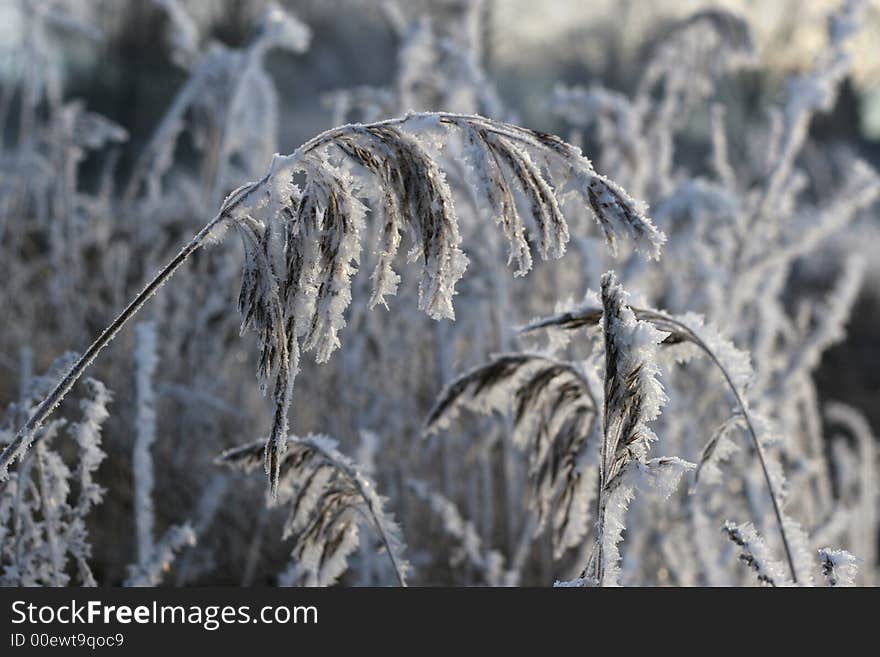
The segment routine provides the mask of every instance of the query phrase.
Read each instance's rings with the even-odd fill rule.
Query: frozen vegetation
[[[710,7],[659,25],[630,84],[587,77],[543,91],[537,119],[494,81],[486,61],[490,1],[373,2],[394,45],[395,68],[383,85],[355,84],[297,103],[323,108],[324,131],[285,149],[284,126],[295,119],[274,66],[302,67],[327,36],[298,15],[296,3],[247,2],[245,38],[228,45],[213,37],[195,2],[156,0],[144,10],[160,28],[162,53],[181,79],[148,136],[133,141],[129,130],[69,94],[56,48],[95,47],[106,38],[77,3],[22,0],[12,9],[21,28],[19,65],[5,70],[0,98],[0,402],[0,582],[7,586],[240,584],[244,585],[873,586],[878,579],[878,443],[862,407],[816,385],[825,352],[844,341],[858,299],[876,292],[880,175],[852,143],[817,138],[814,123],[834,111],[854,65],[853,44],[876,7],[854,0],[829,8],[822,41],[759,108],[746,109],[749,85],[768,72],[748,17]]]

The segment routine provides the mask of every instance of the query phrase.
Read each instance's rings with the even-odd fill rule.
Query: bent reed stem
[[[228,211],[247,194],[231,199],[241,188],[229,196],[220,212],[195,235],[146,285],[141,291],[107,327],[79,358],[63,378],[43,400],[34,412],[17,433],[12,442],[7,445],[0,456],[0,480],[5,480],[8,476],[8,468],[16,457],[24,454],[31,445],[35,433],[61,402],[102,350],[114,339],[117,334],[139,311],[148,300],[205,241],[213,230],[226,218]]]
[[[647,320],[662,329],[663,324],[673,326],[677,330],[686,334],[691,342],[707,355],[714,365],[719,369],[734,397],[743,415],[749,435],[755,448],[767,487],[779,529],[787,561],[793,582],[798,583],[797,574],[784,525],[781,509],[766,462],[765,453],[753,425],[745,403],[726,369],[707,345],[687,326],[671,317],[654,311],[632,308],[638,318]]]

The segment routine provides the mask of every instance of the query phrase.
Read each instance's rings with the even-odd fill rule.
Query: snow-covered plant
[[[822,188],[808,126],[817,114],[830,109],[852,61],[851,43],[864,3],[846,1],[828,19],[828,45],[807,68],[791,78],[779,101],[746,126],[733,117],[742,107],[722,95],[713,99],[697,79],[671,128],[685,140],[697,136],[692,127],[707,119],[710,129],[708,166],[669,155],[680,140],[655,140],[649,124],[639,120],[633,109],[644,95],[632,97],[600,87],[560,92],[559,112],[599,143],[596,158],[603,169],[626,180],[629,189],[652,204],[652,217],[669,237],[669,245],[658,264],[648,269],[635,260],[616,266],[642,297],[637,306],[666,308],[662,314],[683,324],[717,356],[694,360],[682,347],[705,349],[669,322],[656,325],[671,335],[660,351],[665,359],[688,358],[688,363],[663,371],[671,399],[682,406],[659,419],[658,433],[671,452],[700,462],[699,481],[688,500],[696,540],[689,544],[674,511],[659,508],[659,518],[646,514],[638,520],[663,533],[663,554],[657,564],[671,580],[722,584],[746,581],[723,574],[716,557],[723,550],[713,529],[727,519],[749,517],[773,554],[786,556],[789,580],[810,585],[816,571],[816,548],[841,541],[852,551],[859,531],[842,509],[859,503],[860,480],[876,479],[876,463],[870,459],[858,477],[850,466],[851,441],[838,441],[831,453],[850,474],[846,493],[832,481],[835,459],[829,460],[813,376],[824,351],[842,336],[864,280],[859,249],[840,232],[880,197],[880,178],[872,167],[848,152],[818,157],[832,165],[835,183]],[[733,417],[706,387],[695,385],[719,365],[735,401]],[[750,359],[719,351],[707,328],[714,325],[723,330]],[[601,264],[596,247],[584,239],[578,244],[591,277]],[[642,547],[631,562],[634,582],[649,575]],[[645,107],[678,104],[657,84]],[[737,445],[738,430],[744,430],[752,445]],[[650,179],[646,182],[636,172],[650,162]],[[728,75],[749,57],[737,57],[724,75]],[[699,568],[692,568],[683,555],[696,555]],[[732,142],[729,135],[751,135],[743,143]],[[865,522],[877,526],[869,512]]]
[[[589,314],[590,320],[568,314],[568,321],[578,326],[603,321],[605,354],[601,393],[591,372],[596,363],[577,364],[536,353],[515,353],[495,357],[491,362],[459,377],[443,390],[425,424],[429,432],[446,426],[459,406],[485,412],[514,409],[514,442],[529,454],[530,501],[537,515],[536,533],[540,532],[547,517],[552,517],[555,557],[579,542],[589,530],[590,506],[598,489],[595,546],[588,566],[579,581],[616,585],[619,575],[619,550],[626,511],[638,484],[661,489],[668,498],[683,473],[694,466],[675,457],[646,458],[655,437],[647,424],[657,417],[666,398],[657,377],[659,373],[655,352],[668,334],[637,318],[625,300],[625,293],[611,271],[602,278],[602,308]]]
[[[723,529],[730,539],[740,550],[739,559],[755,572],[759,582],[775,587],[791,583],[784,565],[775,560],[765,542],[750,523],[739,525],[730,522],[725,524]]]
[[[359,525],[364,521],[380,540],[390,562],[399,585],[406,586],[406,577],[409,566],[403,555],[401,532],[391,515],[385,510],[386,500],[377,493],[375,484],[359,471],[355,463],[337,450],[335,441],[323,435],[312,435],[302,438],[288,438],[288,448],[281,459],[277,503],[289,505],[289,514],[284,526],[285,537],[293,537],[292,562],[286,578],[311,586],[327,586],[334,583],[346,569],[348,557],[359,543]],[[252,470],[262,462],[263,442],[257,442],[228,450],[219,457],[219,461],[246,470]]]
[[[766,419],[752,413],[742,393],[752,382],[754,377],[748,355],[736,349],[734,345],[707,326],[699,316],[689,314],[680,318],[650,309],[630,308],[635,318],[664,333],[664,337],[657,343],[662,347],[675,350],[688,345],[694,347],[718,369],[736,403],[736,414],[719,426],[702,449],[696,475],[697,481],[703,469],[716,470],[718,462],[728,456],[734,448],[725,436],[737,424],[742,424],[746,430],[759,460],[773,507],[792,577],[796,581],[795,566],[785,529],[780,499],[783,483],[778,464],[769,460],[765,444],[770,441]],[[527,332],[550,327],[567,331],[588,327],[597,323],[605,317],[606,309],[596,307],[589,299],[586,303],[572,310],[531,322],[523,330]],[[688,358],[686,353],[673,353],[673,357]]]
[[[265,69],[265,57],[271,50],[280,49],[302,54],[310,44],[310,29],[274,2],[269,2],[245,48],[234,49],[215,42],[202,46],[198,29],[182,5],[177,1],[155,0],[169,18],[175,60],[191,74],[178,93],[140,156],[123,194],[123,203],[132,204],[142,192],[155,203],[163,194],[163,180],[175,162],[175,151],[182,135],[191,134],[195,146],[202,154],[199,173],[208,194],[204,200],[213,204],[223,197],[221,192],[246,177],[257,176],[276,148],[278,125],[278,97],[273,81]],[[183,193],[179,185],[175,193]]]
[[[551,103],[552,109],[575,125],[597,128],[604,147],[599,163],[611,176],[627,181],[634,193],[641,196],[669,193],[675,152],[674,136],[686,125],[690,113],[696,105],[712,92],[715,80],[752,62],[754,58],[754,46],[748,25],[737,15],[720,8],[700,11],[672,26],[667,36],[658,46],[644,70],[633,98],[597,85],[587,88],[581,86],[556,88]]]
[[[81,419],[69,425],[64,419],[55,419],[41,428],[34,438],[35,448],[0,489],[0,583],[13,586],[64,586],[72,582],[70,571],[72,565],[80,586],[96,586],[89,563],[92,549],[86,524],[90,511],[101,502],[105,491],[93,478],[105,455],[101,447],[101,427],[109,416],[108,405],[113,397],[101,382],[86,378],[80,403]],[[58,379],[76,355],[67,354],[55,362],[46,374],[23,383],[22,401],[10,406],[0,432],[0,443],[8,443],[12,438],[11,424],[32,411],[34,400],[44,395]],[[58,443],[66,439],[75,442],[78,459],[76,466],[69,466],[61,455],[65,452]]]
[[[625,7],[589,12],[584,40],[553,39],[553,54],[508,48],[521,14],[482,0],[425,3],[381,2],[381,11],[352,14],[314,3],[299,10],[314,32],[271,1],[242,0],[228,13],[185,0],[138,3],[138,35],[129,34],[129,17],[107,21],[110,3],[20,0],[0,10],[17,24],[0,46],[0,307],[8,320],[0,333],[0,395],[11,410],[0,426],[0,552],[11,583],[92,582],[72,553],[83,554],[107,584],[306,582],[311,577],[276,539],[283,510],[263,503],[264,482],[211,464],[215,454],[258,435],[269,438],[266,465],[286,463],[287,402],[297,431],[332,434],[395,508],[414,566],[410,584],[594,584],[598,519],[625,520],[624,541],[614,544],[619,523],[605,522],[605,585],[726,586],[762,584],[753,568],[735,565],[744,553],[778,584],[877,583],[880,473],[870,379],[870,331],[877,287],[875,209],[880,190],[875,158],[855,118],[871,119],[868,108],[856,107],[859,30],[870,23],[864,0],[841,0],[823,25],[801,11],[797,27],[815,28],[795,66],[770,59],[761,13],[740,2],[666,22],[661,2],[648,22]],[[666,336],[651,348],[667,398],[648,453],[627,463],[613,491],[600,494],[600,451],[619,434],[605,432],[605,342],[602,298],[583,289],[611,268],[624,284],[635,321]],[[71,388],[75,399],[91,397],[91,387],[74,385],[86,367],[118,394],[100,446],[86,431],[82,450],[50,412]],[[93,500],[87,550],[65,549],[66,510],[41,504],[41,493],[62,488],[53,453],[69,468],[70,506],[83,488]],[[376,586],[396,579],[374,531],[346,560],[346,584]],[[38,395],[21,388],[64,347],[83,344],[110,325],[83,357],[59,363]],[[592,155],[596,170],[625,186],[634,204],[563,141],[516,127],[523,123],[559,133]],[[117,332],[173,273],[174,280],[147,310],[151,329]],[[210,219],[225,196],[243,180],[212,223],[153,279],[184,236]],[[98,98],[122,83],[137,107]],[[391,318],[370,310],[394,292],[402,297]],[[123,549],[134,534],[144,548],[128,572]],[[186,508],[192,529],[176,520],[164,537],[154,526]],[[502,413],[451,423],[459,408]],[[441,388],[428,425],[443,439],[416,440]],[[260,387],[241,372],[259,354]],[[242,239],[210,249],[228,228]],[[132,75],[130,58],[145,58],[151,66]],[[243,327],[232,311],[240,283]],[[57,417],[75,417],[76,403],[67,401]],[[650,26],[650,38],[636,42],[639,21]],[[377,59],[350,62],[367,46]],[[545,93],[560,73],[570,85]],[[105,449],[115,466],[97,472]],[[602,223],[621,248],[609,250]],[[650,203],[651,228],[638,220]],[[160,93],[174,85],[164,109]],[[537,261],[561,253],[563,263]]]
[[[360,257],[366,210],[358,195],[368,195],[382,211],[383,223],[374,274],[372,304],[385,303],[384,296],[395,292],[399,278],[392,268],[403,231],[410,231],[413,242],[408,258],[423,262],[418,306],[434,319],[454,318],[452,302],[456,284],[466,268],[452,195],[439,164],[429,150],[455,134],[467,140],[477,189],[504,230],[520,274],[528,271],[532,260],[514,190],[527,199],[527,217],[534,223],[540,256],[561,256],[570,235],[560,206],[561,186],[566,185],[590,207],[613,249],[618,238],[627,238],[647,257],[657,257],[665,237],[644,213],[644,208],[613,182],[598,174],[577,148],[551,135],[475,116],[435,113],[411,115],[374,124],[342,126],[315,137],[287,157],[276,157],[263,179],[240,187],[227,198],[218,214],[159,272],[89,348],[28,421],[0,457],[0,475],[28,447],[33,433],[100,351],[191,254],[209,240],[218,238],[231,226],[239,232],[245,248],[245,262],[239,303],[244,328],[258,330],[262,344],[257,374],[264,389],[272,383],[275,406],[272,429],[266,443],[266,471],[275,490],[287,432],[287,417],[301,349],[315,349],[318,362],[326,361],[339,344],[337,334],[344,324],[343,315],[351,300],[350,281]],[[305,175],[302,189],[293,182],[295,172]],[[361,187],[365,175],[374,185]]]
[[[656,437],[647,424],[657,418],[667,398],[658,379],[659,371],[656,361],[656,348],[666,336],[649,323],[638,320],[627,303],[626,294],[613,273],[603,275],[601,286],[605,356],[603,411],[603,436],[600,449],[599,490],[596,547],[586,574],[600,585],[618,582],[619,543],[622,539],[626,511],[634,490],[625,480],[632,463],[643,463],[647,469],[675,469],[680,472],[675,461],[647,461],[647,455]]]
[[[411,7],[393,0],[383,0],[381,8],[396,42],[397,66],[393,81],[389,86],[360,86],[349,89],[340,89],[325,95],[324,102],[333,109],[334,122],[339,124],[354,120],[368,122],[403,111],[443,108],[451,112],[474,113],[498,119],[511,118],[503,103],[493,82],[484,69],[482,63],[487,4],[484,0],[466,0],[444,6],[447,14],[444,21],[433,21],[428,16],[407,11]]]

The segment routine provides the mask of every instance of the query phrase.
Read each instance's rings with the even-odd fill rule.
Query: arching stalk
[[[733,395],[738,406],[745,420],[747,430],[758,456],[763,475],[765,479],[782,540],[787,561],[793,582],[797,583],[797,574],[783,520],[780,504],[767,466],[765,453],[753,425],[744,400],[726,369],[713,352],[698,335],[683,323],[660,312],[632,307],[637,319],[650,322],[661,330],[665,329],[680,339],[690,342],[703,352],[720,371]],[[563,313],[535,321],[522,328],[521,332],[529,332],[542,328],[556,326],[565,328],[569,330],[599,324],[603,314],[602,308],[586,308],[580,310]]]
[[[797,583],[797,575],[784,524],[780,505],[767,467],[765,453],[755,430],[743,399],[726,369],[707,345],[687,326],[673,318],[657,312],[648,310],[633,309],[637,317],[653,323],[662,330],[664,325],[673,326],[676,333],[684,333],[688,340],[706,354],[713,363],[720,371],[733,395],[745,421],[748,432],[758,456],[759,461],[767,486],[780,533],[787,561],[791,574],[793,582]]]
[[[16,456],[23,454],[29,447],[35,432],[55,409],[102,350],[112,341],[123,326],[131,320],[148,300],[203,243],[210,233],[225,218],[225,211],[221,211],[192,238],[169,263],[165,265],[143,289],[109,325],[78,359],[64,377],[41,402],[35,411],[17,433],[12,442],[7,445],[0,456],[0,479],[5,479],[10,465]]]
[[[558,224],[553,228],[544,227],[544,231],[553,234],[559,256],[568,238],[568,229],[549,184],[532,164],[527,152],[520,152],[500,139],[518,143],[524,148],[533,148],[560,160],[581,174],[595,215],[612,241],[616,232],[646,236],[641,245],[647,257],[656,257],[665,238],[622,189],[598,174],[579,150],[554,136],[479,116],[439,112],[408,115],[364,125],[356,124],[333,128],[310,139],[288,156],[276,156],[265,176],[258,181],[244,185],[228,196],[219,212],[146,285],[88,348],[41,403],[0,455],[0,480],[5,480],[12,460],[25,453],[30,446],[35,432],[50,415],[98,355],[159,288],[167,282],[190,255],[202,246],[221,223],[232,218],[232,211],[258,190],[263,190],[274,175],[295,170],[317,149],[336,143],[344,155],[343,139],[370,134],[372,140],[395,139],[394,135],[377,135],[382,129],[413,123],[417,129],[424,123],[448,126],[485,135],[481,148],[499,150],[510,159],[511,175],[532,194],[545,213],[553,214]],[[433,262],[429,263],[430,254],[425,253],[425,265],[448,268],[444,277],[426,271],[428,277],[433,276],[431,298],[424,309],[435,318],[451,315],[451,295],[446,290],[463,272],[463,255],[458,248],[458,230],[452,204],[440,208],[436,202],[445,192],[442,174],[424,177],[419,205],[424,206],[429,198],[432,215],[427,223],[419,226],[426,241],[437,238],[440,232],[432,223],[445,222],[449,234],[445,241],[440,240]],[[405,166],[436,166],[432,159],[400,140],[401,157]],[[280,404],[275,413],[280,419],[286,421],[286,406]],[[348,190],[339,188],[330,191],[344,197]],[[408,199],[412,190],[396,190]],[[598,194],[606,200],[601,203],[593,203]],[[376,158],[367,151],[364,155],[371,162]],[[281,428],[285,422],[276,422],[274,426]],[[403,166],[392,158],[391,165]],[[270,454],[277,461],[277,453]],[[297,239],[308,239],[298,234]]]

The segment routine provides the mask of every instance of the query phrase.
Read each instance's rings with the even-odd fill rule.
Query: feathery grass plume
[[[602,466],[604,487],[610,487],[626,465],[634,460],[643,460],[656,437],[646,424],[658,416],[667,398],[658,380],[659,370],[655,360],[656,347],[668,336],[647,323],[639,320],[627,304],[627,294],[612,271],[604,275],[601,282],[603,310],[603,334],[605,339],[604,416],[604,433]]]
[[[706,94],[712,88],[707,82],[731,70],[734,70],[754,60],[755,50],[750,28],[744,20],[732,12],[720,9],[708,9],[698,11],[673,26],[667,39],[663,41],[653,54],[640,82],[639,98],[647,102],[653,88],[660,84],[664,85],[663,99],[675,107],[689,107],[693,100]],[[684,50],[690,50],[689,56],[681,57]]]
[[[717,9],[707,9],[699,11],[676,24],[652,55],[639,83],[634,104],[634,110],[646,141],[661,161],[652,163],[644,152],[641,164],[655,167],[656,181],[647,182],[661,190],[673,177],[674,133],[687,124],[688,117],[695,106],[712,92],[715,80],[754,61],[755,50],[749,26],[742,18],[729,11]]]
[[[657,438],[647,424],[658,417],[666,396],[658,379],[659,369],[656,360],[656,348],[668,336],[646,322],[640,321],[627,304],[627,294],[612,271],[601,278],[602,319],[605,353],[603,416],[603,436],[600,447],[599,492],[596,546],[591,562],[593,572],[584,572],[600,586],[617,584],[620,571],[619,566],[620,555],[618,546],[622,536],[626,511],[634,495],[634,488],[624,480],[624,474],[633,462],[644,463],[651,446]]]
[[[450,500],[441,494],[433,490],[423,481],[408,479],[407,486],[417,499],[425,503],[433,514],[441,520],[444,533],[456,542],[449,557],[451,567],[458,567],[464,562],[481,574],[483,579],[488,586],[504,586],[507,582],[503,555],[496,550],[485,548],[475,525],[463,516],[457,506]]]
[[[403,557],[401,533],[392,516],[384,510],[386,500],[378,494],[374,483],[360,472],[353,462],[337,450],[335,441],[323,435],[312,435],[302,438],[288,438],[288,447],[282,458],[277,501],[289,504],[290,510],[284,529],[285,537],[294,536],[293,555],[295,569],[309,586],[327,586],[333,584],[346,569],[348,556],[358,544],[358,525],[361,520],[366,520],[383,544],[400,586],[406,586],[406,574],[409,566]],[[261,462],[263,442],[257,442],[225,451],[219,458],[219,462],[251,471]]]
[[[426,112],[371,124],[342,126],[318,135],[286,157],[276,156],[263,179],[238,188],[228,196],[219,213],[159,272],[104,331],[41,404],[0,457],[0,474],[5,474],[10,462],[103,348],[190,255],[208,241],[220,238],[231,223],[238,229],[246,254],[239,300],[245,326],[260,333],[261,351],[257,373],[264,388],[272,382],[275,410],[265,452],[265,467],[273,489],[277,488],[281,456],[286,443],[289,408],[301,349],[314,349],[321,363],[339,346],[338,332],[345,324],[344,313],[351,299],[351,279],[361,251],[361,228],[366,210],[358,195],[373,196],[374,206],[383,210],[383,231],[378,249],[379,272],[374,279],[373,303],[379,303],[397,287],[391,264],[398,248],[400,231],[408,227],[414,242],[408,258],[423,262],[418,306],[434,319],[454,318],[452,303],[455,285],[467,267],[451,193],[440,165],[430,148],[438,149],[451,134],[475,132],[481,149],[493,153],[493,164],[505,172],[505,185],[513,184],[530,202],[542,252],[560,254],[568,238],[567,226],[559,213],[558,198],[564,185],[586,200],[612,243],[616,237],[628,237],[647,258],[657,257],[665,237],[644,213],[645,209],[614,183],[599,175],[577,148],[552,135],[476,116]],[[302,189],[292,181],[296,173],[305,177]]]
[[[596,126],[599,140],[603,147],[600,163],[609,175],[627,180],[628,185],[639,195],[663,196],[673,182],[674,134],[685,126],[693,108],[711,93],[717,79],[752,62],[754,58],[754,45],[748,25],[743,19],[728,11],[711,9],[699,11],[674,25],[651,55],[639,81],[635,95],[632,99],[596,84],[588,88],[556,86],[550,108],[574,126]]]
[[[750,568],[755,571],[759,582],[775,587],[789,585],[791,581],[788,576],[784,565],[776,561],[767,545],[751,523],[747,523],[739,525],[728,521],[723,528],[730,540],[740,548],[739,558]]]
[[[828,548],[822,548],[818,551],[822,569],[822,573],[831,587],[841,586],[846,587],[855,586],[855,580],[858,570],[858,559],[853,555],[845,550],[835,550]]]
[[[638,320],[650,323],[666,334],[659,346],[678,348],[682,345],[692,345],[705,355],[721,373],[736,402],[741,416],[758,457],[776,518],[792,579],[797,583],[798,572],[787,526],[793,524],[783,516],[781,502],[784,479],[778,462],[770,460],[765,451],[765,446],[769,441],[769,421],[751,410],[742,394],[754,377],[748,355],[740,351],[730,342],[704,324],[702,318],[692,313],[679,318],[654,310],[633,308],[632,312]],[[572,330],[598,322],[604,315],[604,310],[587,305],[574,310],[537,320],[523,327],[522,331],[527,332],[550,327]],[[729,449],[717,450],[719,442],[710,438],[701,458],[700,468],[705,469],[707,462],[711,463],[729,453]]]
[[[557,556],[578,543],[588,530],[591,502],[595,493],[594,467],[597,463],[599,428],[596,398],[587,375],[580,366],[537,353],[512,353],[495,356],[489,363],[473,369],[448,384],[440,394],[425,422],[425,433],[434,433],[448,426],[462,407],[487,414],[495,411],[513,414],[513,443],[526,453],[528,461],[529,503],[537,515],[535,536],[542,530],[547,519],[552,518],[554,550]]]

